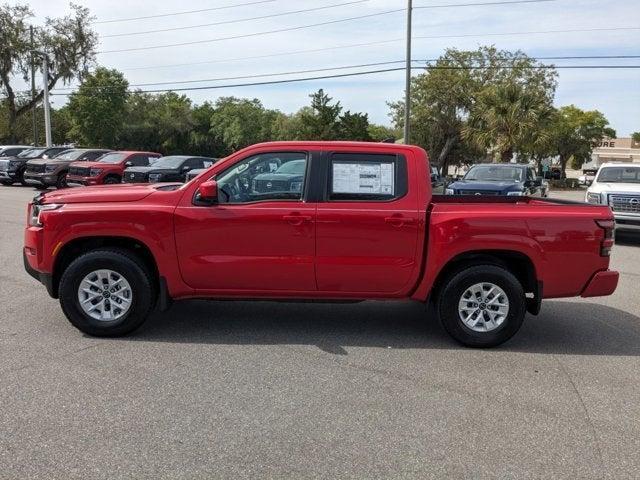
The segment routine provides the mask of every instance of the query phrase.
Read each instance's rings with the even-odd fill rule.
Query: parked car
[[[50,159],[33,160],[27,161],[24,177],[25,182],[40,189],[45,189],[51,186],[55,186],[58,188],[64,188],[67,186],[66,177],[69,170],[69,166],[72,162],[83,161],[94,161],[110,151],[106,149],[70,149]]]
[[[272,158],[266,163],[264,168],[272,170],[264,173],[258,173],[256,170],[252,179],[251,188],[255,194],[272,195],[279,195],[283,192],[301,192],[307,164],[306,159],[300,159],[299,155],[295,153],[285,153]]]
[[[61,153],[69,149],[69,147],[43,147],[39,148],[32,148],[21,152],[14,156],[4,159],[0,157],[0,182],[4,185],[10,185],[16,182],[27,185],[23,177],[26,167],[27,161],[38,159],[47,159],[52,158]]]
[[[587,191],[585,201],[592,204],[608,205],[614,213],[616,228],[622,230],[631,230],[640,231],[640,165],[632,163],[604,163],[599,169],[596,177]]]
[[[255,145],[239,151],[212,166],[207,173],[186,184],[146,184],[91,187],[42,193],[29,206],[23,253],[26,271],[42,282],[73,325],[91,336],[116,336],[132,332],[146,320],[155,305],[166,310],[174,299],[197,298],[360,301],[366,299],[432,302],[444,327],[457,341],[470,346],[494,346],[507,340],[521,327],[526,311],[537,315],[543,298],[609,296],[617,287],[618,273],[608,269],[614,221],[608,206],[521,197],[479,197],[432,196],[427,155],[420,147],[397,144],[348,142],[278,142]],[[266,195],[250,187],[275,158],[306,162],[301,189],[283,189],[279,195]]]
[[[105,154],[96,161],[92,162],[83,161],[79,162],[74,162],[69,165],[69,171],[66,178],[67,185],[72,187],[93,185],[121,183],[126,168],[133,167],[147,167],[154,161],[161,157],[160,153],[135,151],[118,151]]]
[[[187,173],[192,170],[211,166],[215,162],[214,158],[191,156],[179,156],[170,156],[162,157],[149,166],[145,167],[131,167],[124,170],[123,183],[145,183],[168,182],[185,182]]]
[[[558,180],[562,178],[562,171],[560,167],[554,166],[543,172],[543,178],[547,180],[551,179],[552,180]]]
[[[33,146],[15,145],[0,145],[0,158],[8,157],[12,157],[17,155],[23,151],[34,148]]]
[[[515,164],[479,164],[471,166],[463,178],[447,186],[445,193],[449,195],[495,195],[518,196],[546,196],[547,189],[543,188],[543,178],[535,176],[535,171],[531,166]]]
[[[580,185],[584,185],[589,186],[591,185],[597,173],[598,169],[584,169],[582,175],[578,177],[578,182]]]
[[[188,182],[192,180],[202,173],[208,170],[210,168],[200,168],[198,169],[194,169],[187,172],[185,181]],[[220,160],[219,158],[213,158],[214,163]]]
[[[435,193],[441,194],[444,193],[444,185],[445,183],[444,178],[440,174],[437,168],[438,167],[430,166],[430,180],[433,191]]]

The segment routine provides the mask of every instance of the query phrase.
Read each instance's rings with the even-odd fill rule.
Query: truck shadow
[[[216,344],[225,345],[314,345],[326,352],[338,355],[347,355],[347,347],[364,347],[406,349],[463,349],[446,334],[433,315],[419,303],[367,302],[356,304],[318,304],[255,302],[214,302],[191,300],[176,303],[168,312],[155,314],[138,332],[126,338],[131,341]],[[613,355],[640,356],[640,318],[627,312],[595,303],[551,301],[545,303],[541,314],[536,317],[528,315],[522,328],[513,339],[496,349],[507,351],[583,355]]]

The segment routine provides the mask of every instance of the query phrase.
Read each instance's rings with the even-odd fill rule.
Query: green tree
[[[368,115],[365,113],[351,113],[350,111],[346,111],[339,117],[338,128],[338,138],[342,140],[365,141],[370,141],[371,137],[369,134],[369,124]]]
[[[487,87],[482,90],[472,108],[468,120],[462,129],[462,138],[466,140],[479,149],[495,153],[502,162],[507,162],[511,160],[515,152],[522,152],[526,145],[531,143],[531,135],[542,130],[542,117],[551,109],[550,100],[535,89],[531,89],[526,85],[509,81],[509,82]]]
[[[340,116],[342,109],[340,102],[331,103],[333,99],[325,93],[323,89],[321,89],[310,95],[311,101],[311,106],[299,112],[300,130],[299,134],[301,140],[334,140],[340,138]]]
[[[76,78],[82,80],[95,58],[95,51],[98,40],[96,33],[89,27],[92,19],[88,9],[78,5],[71,5],[72,11],[70,15],[58,18],[47,18],[42,26],[34,26],[34,45],[30,40],[29,20],[34,14],[28,6],[4,4],[0,6],[0,88],[6,96],[5,101],[9,139],[17,140],[18,119],[31,111],[33,105],[41,101],[43,92],[39,91],[34,99],[15,89],[15,83],[21,80],[27,82],[29,78],[32,61],[36,61],[38,70],[42,72],[41,68],[42,58],[37,54],[32,59],[33,51],[46,52],[49,62],[49,77],[46,82],[46,88],[51,89],[60,81],[67,83]]]
[[[638,132],[636,132],[632,133],[632,139],[636,142],[640,142],[640,131]]]
[[[397,140],[402,137],[402,130],[395,128],[382,125],[374,124],[369,124],[368,129],[368,134],[371,140],[379,142],[391,139]]]
[[[277,112],[266,109],[258,99],[239,99],[235,97],[222,97],[216,102],[214,111],[211,117],[211,122],[210,132],[225,146],[227,154],[252,144],[270,140],[272,136],[273,123],[277,116]]]
[[[498,85],[518,84],[527,85],[529,91],[536,91],[550,101],[554,95],[557,75],[554,69],[532,68],[542,66],[520,51],[512,52],[497,49],[493,47],[482,47],[474,51],[463,51],[449,48],[435,63],[427,66],[425,73],[412,77],[411,98],[411,142],[420,145],[432,154],[432,162],[446,172],[449,162],[467,162],[470,155],[485,155],[462,138],[462,131],[476,103],[486,88]],[[396,127],[403,128],[404,101],[389,103],[391,117]]]
[[[552,124],[554,151],[559,156],[562,172],[562,178],[566,178],[566,167],[569,161],[573,160],[575,167],[579,168],[586,162],[590,160],[593,146],[605,137],[615,138],[616,132],[610,126],[605,116],[600,111],[584,111],[573,105],[559,108]]]
[[[128,83],[121,72],[100,67],[93,73],[88,74],[76,92],[70,95],[68,109],[72,125],[70,136],[85,145],[98,146],[110,148],[115,147],[124,126],[125,110],[128,94]]]

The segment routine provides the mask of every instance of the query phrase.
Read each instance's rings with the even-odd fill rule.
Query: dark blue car
[[[512,164],[478,164],[471,167],[463,178],[447,186],[445,193],[449,195],[495,195],[518,196],[547,196],[547,189],[541,177],[536,176],[534,169],[528,165]]]

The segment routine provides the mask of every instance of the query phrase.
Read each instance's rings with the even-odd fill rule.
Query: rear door
[[[416,275],[419,222],[416,178],[408,176],[409,163],[416,160],[410,156],[379,153],[373,149],[369,152],[357,152],[339,151],[325,152],[324,163],[326,178],[323,202],[319,203],[317,211],[316,276],[319,291],[346,294],[377,294],[381,296],[394,296],[405,292],[411,287]]]

